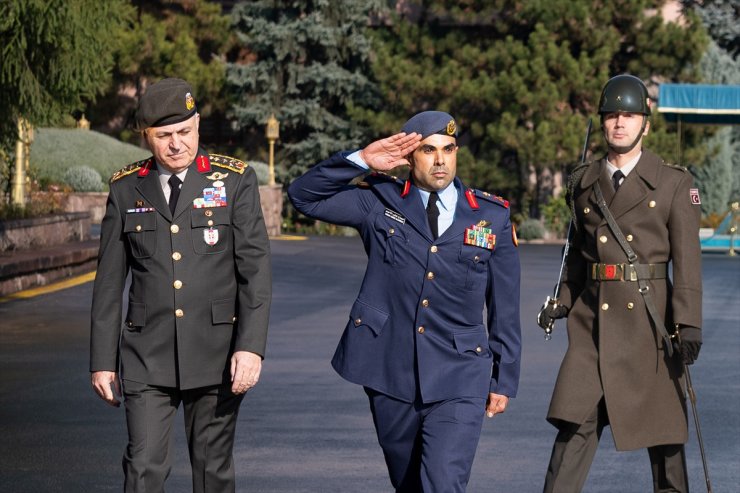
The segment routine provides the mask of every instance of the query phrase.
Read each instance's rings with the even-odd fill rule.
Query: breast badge
[[[219,233],[217,229],[213,228],[208,228],[204,230],[204,242],[210,246],[214,246],[218,242],[219,238]]]
[[[477,225],[473,225],[465,230],[464,240],[464,244],[475,246],[492,250],[494,249],[496,240],[496,235],[493,234],[491,229],[487,227],[486,221],[482,221]]]
[[[193,200],[193,208],[223,207],[227,206],[227,198],[224,183],[219,181],[213,183],[213,187],[204,188],[202,197],[199,197]]]

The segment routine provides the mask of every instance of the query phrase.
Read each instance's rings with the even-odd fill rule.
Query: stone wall
[[[269,237],[278,236],[281,234],[282,220],[283,194],[281,185],[276,185],[272,186],[264,185],[259,187],[260,198],[261,206],[267,230]]]
[[[0,222],[0,252],[37,249],[50,246],[87,240],[90,236],[91,219],[89,212],[74,212],[28,219],[8,220]]]

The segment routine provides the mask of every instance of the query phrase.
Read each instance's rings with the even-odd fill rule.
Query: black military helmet
[[[645,115],[650,115],[651,111],[649,106],[647,89],[640,79],[632,75],[624,74],[613,77],[609,80],[604,87],[600,98],[598,111],[600,115],[618,112],[637,113]]]

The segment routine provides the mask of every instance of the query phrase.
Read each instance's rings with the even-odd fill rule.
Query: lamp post
[[[279,122],[273,113],[267,121],[266,132],[266,137],[269,143],[269,185],[273,187],[276,183],[275,181],[274,160],[274,146],[275,142],[279,137]]]
[[[730,247],[728,253],[729,256],[735,256],[736,252],[734,246],[734,242],[737,232],[738,225],[737,223],[736,216],[740,207],[740,202],[733,202],[731,205],[731,213],[733,216],[731,221],[730,234]]]

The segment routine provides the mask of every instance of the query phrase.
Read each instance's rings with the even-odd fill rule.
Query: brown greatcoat
[[[683,168],[666,164],[656,155],[644,149],[639,161],[615,194],[606,166],[606,159],[589,164],[580,181],[572,187],[577,229],[566,266],[560,300],[563,305],[570,308],[567,324],[569,345],[558,375],[547,418],[555,426],[561,421],[582,424],[603,396],[616,448],[620,450],[630,450],[664,444],[686,443],[687,439],[687,419],[680,356],[668,357],[662,339],[653,326],[636,281],[591,281],[589,270],[590,263],[625,264],[628,258],[609,228],[597,205],[593,185],[598,180],[608,207],[641,263],[671,263],[672,278],[649,280],[650,292],[670,334],[675,323],[700,328],[702,296],[699,235],[700,206],[692,198],[693,179]]]

